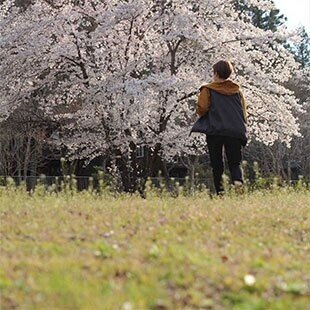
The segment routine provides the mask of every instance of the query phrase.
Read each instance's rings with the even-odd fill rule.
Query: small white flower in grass
[[[99,250],[95,250],[97,251],[94,251],[94,255],[98,257],[99,255],[100,257],[101,253]]]
[[[250,274],[248,274],[244,276],[244,280],[245,284],[249,286],[253,286],[255,284],[256,280],[254,276]]]
[[[112,247],[113,249],[118,250],[119,248],[118,244],[113,244]]]
[[[131,303],[128,301],[126,301],[122,306],[122,308],[120,309],[125,310],[132,310],[133,308],[132,303]]]

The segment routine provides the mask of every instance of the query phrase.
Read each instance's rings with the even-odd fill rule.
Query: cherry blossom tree
[[[0,116],[3,121],[19,106],[35,102],[48,118],[57,124],[58,138],[52,142],[59,147],[65,147],[70,158],[92,159],[101,155],[108,158],[121,176],[124,188],[128,190],[136,190],[138,178],[156,174],[159,168],[167,175],[165,163],[178,155],[204,153],[204,136],[189,136],[189,130],[195,118],[195,101],[200,85],[210,81],[212,64],[222,58],[232,60],[236,67],[235,78],[242,86],[249,105],[249,133],[251,138],[271,145],[278,140],[289,144],[292,136],[298,135],[298,125],[293,113],[300,108],[292,92],[283,86],[297,66],[291,54],[280,44],[288,35],[284,29],[272,32],[255,27],[246,16],[235,10],[235,1],[213,0],[198,1],[172,0],[123,0],[57,1],[32,1],[22,12],[16,8],[13,1],[4,1],[0,7],[0,73],[1,105]],[[247,0],[248,4],[263,10],[274,10],[272,1]],[[145,147],[147,154],[145,161],[141,163],[136,158],[137,148]]]

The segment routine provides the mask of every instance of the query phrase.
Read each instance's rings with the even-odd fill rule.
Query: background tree
[[[249,4],[249,1],[243,0],[235,0],[235,6],[239,14],[240,18],[243,18],[250,21],[254,26],[264,30],[270,30],[274,32],[278,30],[279,27],[285,23],[287,19],[284,15],[280,13],[280,10],[275,7],[268,10],[260,8],[252,4]],[[274,1],[270,1],[273,5],[274,5]]]
[[[306,30],[305,27],[302,27],[298,29],[298,31],[300,35],[300,41],[292,45],[291,49],[295,56],[296,60],[300,63],[302,68],[305,68],[310,66],[310,39],[309,35]]]
[[[89,161],[99,156],[107,157],[112,171],[122,179],[124,189],[132,191],[138,187],[138,178],[156,174],[159,169],[167,175],[166,162],[179,155],[192,154],[195,148],[204,153],[202,136],[188,138],[189,130],[195,117],[194,104],[185,97],[198,90],[200,85],[211,79],[211,68],[213,63],[223,57],[233,60],[237,69],[235,78],[243,87],[249,102],[250,117],[249,121],[251,138],[269,145],[278,140],[289,145],[293,135],[298,135],[298,125],[293,113],[300,108],[293,94],[282,83],[289,79],[292,71],[296,66],[293,56],[279,43],[288,35],[283,30],[275,31],[261,29],[234,9],[235,1],[123,1],[68,1],[33,1],[20,12],[10,1],[4,1],[1,7],[0,32],[2,39],[0,43],[1,75],[0,81],[2,102],[0,115],[4,121],[20,106],[30,105],[35,100],[46,119],[57,125],[54,129],[53,142],[57,148],[65,149],[69,158]],[[270,1],[248,0],[246,5],[267,11],[275,8]],[[136,150],[143,146],[147,149],[146,162],[140,163],[136,157]]]

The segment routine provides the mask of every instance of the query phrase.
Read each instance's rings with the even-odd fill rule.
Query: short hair
[[[232,62],[221,60],[213,65],[213,69],[214,73],[215,73],[220,77],[218,78],[224,79],[228,79],[232,73],[233,71],[233,67],[231,63]]]

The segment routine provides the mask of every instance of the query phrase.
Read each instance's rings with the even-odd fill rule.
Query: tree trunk
[[[27,142],[26,147],[24,160],[23,171],[23,177],[24,181],[27,181],[27,175],[29,163],[30,160],[31,146],[32,135],[30,134],[27,138]]]

